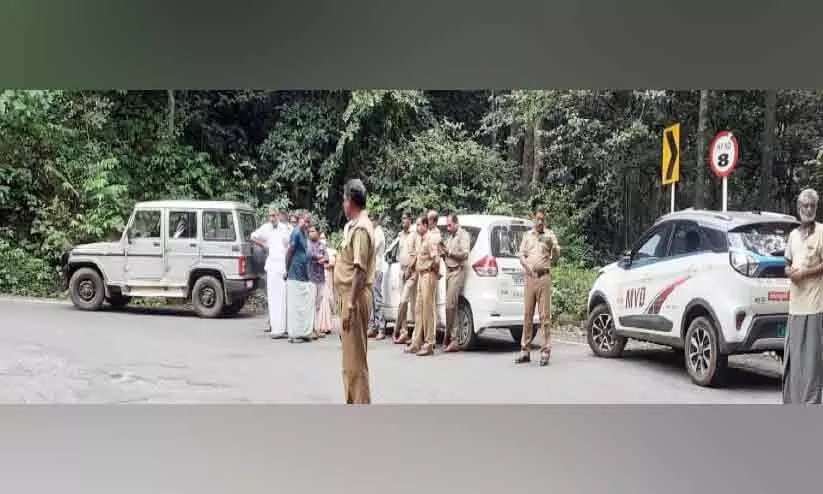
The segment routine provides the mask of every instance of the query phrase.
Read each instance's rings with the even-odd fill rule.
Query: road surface
[[[334,404],[342,401],[339,342],[336,335],[314,343],[298,344],[271,340],[262,331],[264,320],[254,317],[204,321],[182,310],[137,308],[84,313],[64,303],[0,299],[0,403],[303,403]],[[372,378],[373,402],[391,404],[460,403],[665,404],[780,403],[779,365],[761,357],[743,359],[725,389],[706,389],[690,384],[679,354],[670,350],[635,349],[619,360],[596,359],[580,341],[555,340],[552,363],[542,369],[536,362],[523,367],[512,364],[518,348],[506,334],[482,338],[478,351],[421,358],[403,354],[401,348],[387,341],[370,341],[369,360]]]

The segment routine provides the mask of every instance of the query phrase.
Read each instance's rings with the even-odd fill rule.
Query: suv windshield
[[[790,223],[764,223],[743,226],[729,232],[728,237],[730,246],[737,249],[743,249],[762,256],[783,256],[784,254],[789,234],[797,225]]]
[[[245,212],[241,212],[239,215],[240,230],[242,240],[247,242],[251,240],[251,235],[257,228],[254,214]]]

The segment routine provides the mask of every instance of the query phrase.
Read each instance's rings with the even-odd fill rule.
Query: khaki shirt
[[[440,264],[439,244],[441,239],[440,230],[435,228],[434,230],[429,230],[419,243],[416,252],[416,268],[417,272],[438,272]]]
[[[807,269],[823,263],[823,224],[816,222],[814,232],[804,238],[801,228],[797,228],[790,233],[787,244],[785,256],[792,268]],[[820,278],[808,278],[797,283],[791,282],[790,290],[789,313],[793,315],[806,315],[823,313],[823,292]]]
[[[533,229],[524,235],[519,251],[518,256],[525,258],[525,264],[535,271],[544,271],[548,272],[551,268],[551,262],[553,258],[559,255],[559,243],[554,233],[550,230],[545,230],[543,234],[539,234]]]
[[[458,256],[466,255],[469,253],[470,245],[470,237],[467,231],[461,227],[458,227],[458,230],[446,241],[446,251],[451,254]],[[445,256],[445,263],[448,268],[455,268],[460,267],[466,263],[468,259],[461,261],[459,261],[449,256]]]
[[[351,290],[354,284],[356,269],[361,269],[366,273],[365,286],[370,289],[374,282],[376,266],[374,231],[372,223],[365,212],[362,212],[359,217],[349,223],[338,253],[335,260],[334,281],[336,288],[342,293],[346,293]]]
[[[415,248],[417,241],[417,236],[416,232],[410,230],[408,233],[401,231],[398,235],[398,261],[402,269],[404,270],[413,264],[416,255],[415,252]]]

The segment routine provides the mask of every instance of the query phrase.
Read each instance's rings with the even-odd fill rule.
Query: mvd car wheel
[[[696,384],[707,387],[719,385],[724,379],[728,366],[728,356],[720,354],[717,331],[713,324],[705,317],[698,317],[691,322],[688,328],[684,342],[685,362],[687,370],[692,381]]]
[[[591,312],[586,324],[587,340],[590,347],[594,354],[600,357],[611,358],[616,358],[621,356],[627,342],[627,338],[617,335],[615,331],[613,318],[608,307],[604,304],[598,306]]]

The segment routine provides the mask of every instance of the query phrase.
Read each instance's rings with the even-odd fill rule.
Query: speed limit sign
[[[714,138],[711,143],[709,151],[709,157],[710,165],[713,171],[718,177],[723,178],[727,177],[734,169],[737,163],[739,155],[739,147],[737,139],[730,131],[720,131]]]

